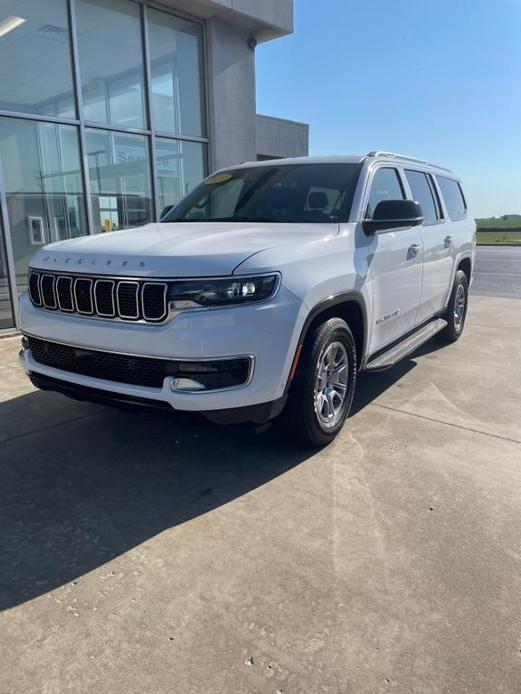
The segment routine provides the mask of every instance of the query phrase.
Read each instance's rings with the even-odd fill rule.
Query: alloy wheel
[[[343,408],[348,390],[349,370],[349,364],[347,350],[341,342],[336,341],[324,346],[317,361],[314,391],[314,404],[315,412],[320,423],[325,428],[333,428],[343,416]]]
[[[466,294],[464,286],[459,283],[456,293],[454,301],[454,327],[458,332],[462,327],[465,315],[466,301]]]

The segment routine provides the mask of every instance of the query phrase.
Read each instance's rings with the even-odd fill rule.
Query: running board
[[[384,370],[392,367],[398,362],[410,354],[440,331],[447,326],[447,321],[443,319],[439,318],[428,323],[412,334],[382,354],[374,358],[367,363],[365,370],[370,371],[375,371]]]

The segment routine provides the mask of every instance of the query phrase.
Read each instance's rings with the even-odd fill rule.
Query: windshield
[[[347,221],[362,164],[350,163],[306,164],[272,165],[228,170],[211,176],[165,215],[161,222],[191,222],[208,221],[294,223],[331,223]]]

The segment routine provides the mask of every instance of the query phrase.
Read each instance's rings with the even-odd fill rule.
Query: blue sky
[[[451,168],[462,177],[474,216],[489,216],[521,211],[521,0],[324,0],[320,4],[311,0],[295,0],[295,34],[258,46],[257,50],[257,112],[310,123],[310,154],[365,153],[375,148],[410,154]]]

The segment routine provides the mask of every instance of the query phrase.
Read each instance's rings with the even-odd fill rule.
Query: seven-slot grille
[[[147,322],[161,322],[168,316],[167,297],[168,283],[144,280],[130,280],[100,277],[65,275],[31,270],[29,278],[29,292],[33,305],[47,309],[79,314],[130,321],[143,320]]]

